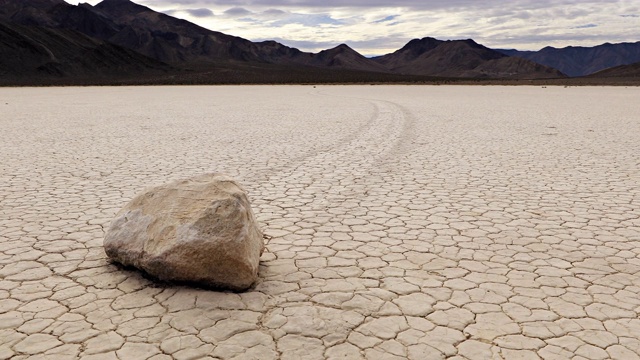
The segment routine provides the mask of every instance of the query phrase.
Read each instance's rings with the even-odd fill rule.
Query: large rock
[[[110,258],[126,266],[133,266],[163,280],[197,283],[211,287],[224,288],[239,291],[249,288],[257,279],[259,259],[264,247],[263,236],[257,225],[247,197],[243,189],[233,179],[221,174],[207,174],[149,189],[137,196],[117,214],[106,234],[104,241],[105,251]]]

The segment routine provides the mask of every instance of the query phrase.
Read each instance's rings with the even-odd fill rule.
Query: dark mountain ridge
[[[33,27],[35,31],[68,32],[91,39],[100,46],[112,46],[114,51],[124,49],[138,55],[132,68],[147,69],[158,69],[169,64],[174,68],[201,71],[242,68],[245,75],[254,69],[280,71],[281,67],[299,68],[296,73],[307,71],[314,74],[330,71],[355,71],[371,74],[398,74],[406,77],[418,76],[525,79],[563,77],[562,72],[519,58],[510,57],[469,40],[443,41],[431,38],[415,39],[394,53],[372,59],[366,58],[345,44],[314,54],[301,51],[274,41],[252,42],[246,39],[210,30],[186,21],[156,11],[128,0],[105,0],[94,6],[88,4],[72,5],[60,0],[0,0],[0,20],[9,26]],[[65,64],[62,74],[87,73],[90,62],[81,67],[67,57],[55,57]],[[23,42],[6,34],[0,40],[8,44],[4,51],[10,56],[11,49],[18,49]],[[61,47],[69,50],[75,46],[69,37],[60,36],[53,48],[65,41],[71,42]],[[84,48],[80,45],[72,59],[78,59]],[[22,50],[22,57],[29,53]],[[118,69],[125,69],[121,63]],[[228,73],[236,70],[223,70]],[[12,68],[20,64],[13,63]]]
[[[627,65],[622,65],[606,69],[590,75],[588,77],[595,78],[640,78],[640,62]]]
[[[128,0],[105,0],[95,6],[84,4],[73,6],[61,0],[0,0],[5,3],[12,4],[10,11],[3,12],[6,18],[24,25],[34,25],[70,29],[81,32],[87,35],[125,47],[157,60],[174,65],[216,63],[222,61],[234,61],[326,67],[368,71],[382,68],[353,51],[349,55],[343,51],[330,51],[320,54],[306,53],[273,41],[254,42],[238,37],[206,29],[185,20],[174,18]]]
[[[621,43],[615,44],[607,43],[592,47],[587,47],[571,46],[562,48],[546,47],[538,51],[520,51],[511,49],[507,50],[503,49],[497,50],[509,56],[515,56],[530,60],[540,64],[555,68],[572,77],[588,75],[609,68],[621,65],[628,65],[633,63],[640,62],[640,41],[633,43]]]
[[[444,41],[427,37],[427,38],[411,40],[407,45],[393,53],[372,59],[385,66],[390,70],[397,73],[452,77],[458,76],[463,77],[535,78],[552,78],[565,77],[561,72],[521,59],[513,58],[481,45],[470,39],[464,40],[452,40]]]
[[[119,76],[123,77],[145,73],[163,73],[168,71],[172,68],[165,64],[144,56],[132,50],[93,38],[72,30],[51,28],[36,26],[24,26],[0,21],[0,77],[10,78],[57,77],[84,77],[89,76],[98,78],[112,76]]]
[[[354,68],[361,69],[366,71],[381,72],[390,72],[387,68],[374,62],[360,54],[345,44],[341,44],[333,48],[325,50],[313,55],[311,60],[310,65],[323,67],[347,69]]]

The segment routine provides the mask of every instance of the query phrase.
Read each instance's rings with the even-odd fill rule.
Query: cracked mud
[[[640,127],[637,88],[439,87],[399,86],[282,86],[202,87],[1,89],[0,176],[0,359],[405,359],[640,359]],[[245,293],[224,293],[154,282],[137,272],[110,265],[102,248],[104,231],[117,211],[144,187],[204,173],[224,171],[246,187],[258,220],[268,238],[257,285]]]

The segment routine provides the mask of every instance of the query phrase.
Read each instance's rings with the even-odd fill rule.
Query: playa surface
[[[207,359],[639,359],[640,349],[640,88],[348,86],[1,88],[0,97],[0,359]],[[143,188],[206,172],[224,172],[236,178],[248,190],[257,218],[269,240],[261,262],[260,281],[249,292],[234,294],[154,282],[137,272],[110,264],[102,248],[104,231],[118,210]]]

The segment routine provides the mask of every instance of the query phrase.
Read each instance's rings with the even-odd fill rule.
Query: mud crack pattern
[[[248,87],[203,87],[0,89],[0,155],[0,359],[620,359],[640,359],[640,127],[637,88],[435,87],[406,86]],[[261,261],[260,280],[253,289],[239,295],[153,282],[137,272],[110,265],[102,249],[103,232],[117,211],[142,188],[214,170],[236,177],[248,189],[257,218],[269,240]]]

